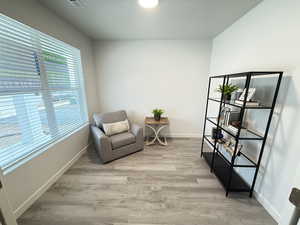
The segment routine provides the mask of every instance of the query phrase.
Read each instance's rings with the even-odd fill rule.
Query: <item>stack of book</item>
[[[260,104],[260,103],[256,101],[247,101],[246,104],[246,106],[253,106],[253,107],[261,105]],[[235,100],[235,104],[240,105],[242,106],[244,103],[244,101],[239,100]]]

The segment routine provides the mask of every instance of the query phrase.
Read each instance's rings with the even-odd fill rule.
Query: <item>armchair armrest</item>
[[[111,160],[112,156],[112,149],[111,142],[108,136],[107,136],[97,127],[93,125],[91,126],[91,130],[95,146],[95,147],[103,162],[107,162]]]
[[[136,124],[132,124],[131,127],[131,131],[134,135],[136,137],[136,141],[138,145],[142,148],[144,147],[144,135],[143,128]]]

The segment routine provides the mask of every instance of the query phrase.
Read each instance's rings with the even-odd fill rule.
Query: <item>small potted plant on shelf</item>
[[[223,99],[226,100],[230,101],[231,99],[231,94],[239,89],[239,87],[235,85],[231,84],[225,84],[227,85],[222,86],[224,85],[219,85],[218,90],[217,88],[217,92],[223,93]]]
[[[154,116],[154,118],[156,121],[160,121],[161,117],[161,116],[164,112],[164,110],[162,109],[154,109],[152,112]]]

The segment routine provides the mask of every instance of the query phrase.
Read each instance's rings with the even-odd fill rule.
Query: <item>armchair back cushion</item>
[[[94,114],[93,118],[96,125],[98,127],[103,130],[103,123],[113,123],[122,121],[127,120],[127,115],[125,111],[123,110],[119,111],[113,112],[98,114]]]

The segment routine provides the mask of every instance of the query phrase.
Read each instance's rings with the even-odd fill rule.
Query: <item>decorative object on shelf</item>
[[[231,84],[225,84],[227,85],[222,86],[224,85],[219,85],[218,90],[217,88],[217,92],[223,93],[223,96],[224,100],[230,101],[231,99],[231,94],[239,89],[239,87],[235,85]]]
[[[254,107],[258,106],[261,104],[257,101],[247,101],[246,104],[247,107],[252,107],[250,106]],[[235,100],[235,104],[242,106],[243,106],[244,102],[244,101],[239,100]]]
[[[227,124],[228,126],[231,125],[236,122],[239,121],[240,115],[240,111],[231,110],[229,113],[228,118]]]
[[[215,126],[213,129],[212,127],[212,139],[222,139],[223,137],[222,130],[221,129],[217,129]]]
[[[222,107],[220,117],[220,124],[223,126],[228,126],[233,123],[231,122],[239,121],[240,111],[236,110],[232,110],[231,108],[227,107]]]
[[[243,93],[243,89],[239,88],[237,91],[233,92],[231,100],[238,100],[242,93]]]
[[[228,117],[228,113],[229,113],[231,109],[228,107],[222,107],[220,115],[220,123],[222,126],[226,126],[225,121],[226,123],[226,118]]]
[[[154,118],[156,121],[160,121],[161,117],[161,116],[164,112],[164,110],[163,109],[159,109],[155,108],[157,109],[153,109],[152,114],[153,112]]]
[[[256,88],[249,88],[248,93],[247,100],[245,101],[250,102],[252,98],[253,98],[256,91]],[[246,91],[247,89],[245,88],[243,92],[239,98],[240,101],[244,101],[245,99]]]
[[[226,139],[222,138],[217,140],[218,144],[221,144],[222,145],[226,143]]]
[[[235,111],[232,110],[228,111],[226,116],[225,119],[225,126],[229,126],[234,122],[239,121],[240,111]]]
[[[232,155],[233,157],[234,153],[236,142],[234,138],[229,138],[228,141],[227,139],[223,145],[226,151]],[[239,156],[240,154],[240,152],[243,147],[243,145],[239,144],[238,143],[237,152],[236,150],[236,155]]]
[[[201,155],[209,165],[211,170],[223,185],[226,191],[226,197],[231,192],[248,192],[250,197],[252,197],[260,166],[270,127],[275,106],[281,83],[283,72],[279,71],[255,71],[253,72],[247,72],[217,76],[210,76],[207,95],[207,103],[206,107],[204,125],[201,151]],[[253,105],[253,100],[256,89],[252,87],[250,89],[250,84],[256,84],[252,81],[258,77],[265,78],[269,77],[273,80],[276,79],[276,82],[270,82],[269,89],[273,89],[273,96],[270,96],[270,103],[265,107],[260,105],[257,107],[250,107],[245,104],[239,105],[232,101],[217,100],[210,97],[212,82],[222,80],[223,85],[219,88],[222,93],[222,87],[233,79],[239,83],[245,80],[245,88],[238,100],[241,101],[251,102]],[[265,130],[260,134],[247,128],[247,121],[245,121],[247,111],[253,110],[255,113],[266,109],[270,109],[261,114],[266,117],[266,123]],[[221,129],[227,140],[231,136],[233,139],[229,142],[223,140],[224,138],[213,141],[210,135],[206,135],[206,123],[210,123],[218,129]],[[213,117],[207,115],[214,112],[208,109],[211,102],[218,102],[220,107],[215,107],[218,111],[218,117]],[[251,157],[247,156],[242,150],[248,150],[249,146],[261,146],[255,151],[258,155]],[[244,175],[239,168],[244,168],[253,171],[253,176],[248,178],[246,183]],[[240,114],[236,113],[233,117],[238,118],[238,122],[231,118],[232,106],[240,109]],[[260,141],[261,145],[249,144],[242,146],[242,140],[249,142]],[[204,142],[208,145],[211,149],[204,148]],[[225,145],[231,154],[226,153]],[[223,109],[230,106],[231,110]],[[248,92],[247,99],[244,97]],[[235,160],[239,156],[240,160]],[[229,126],[224,126],[225,123]],[[236,154],[233,153],[236,149]],[[241,128],[240,133],[238,129]]]
[[[241,125],[240,121],[232,121],[231,124],[233,127],[239,127]]]

